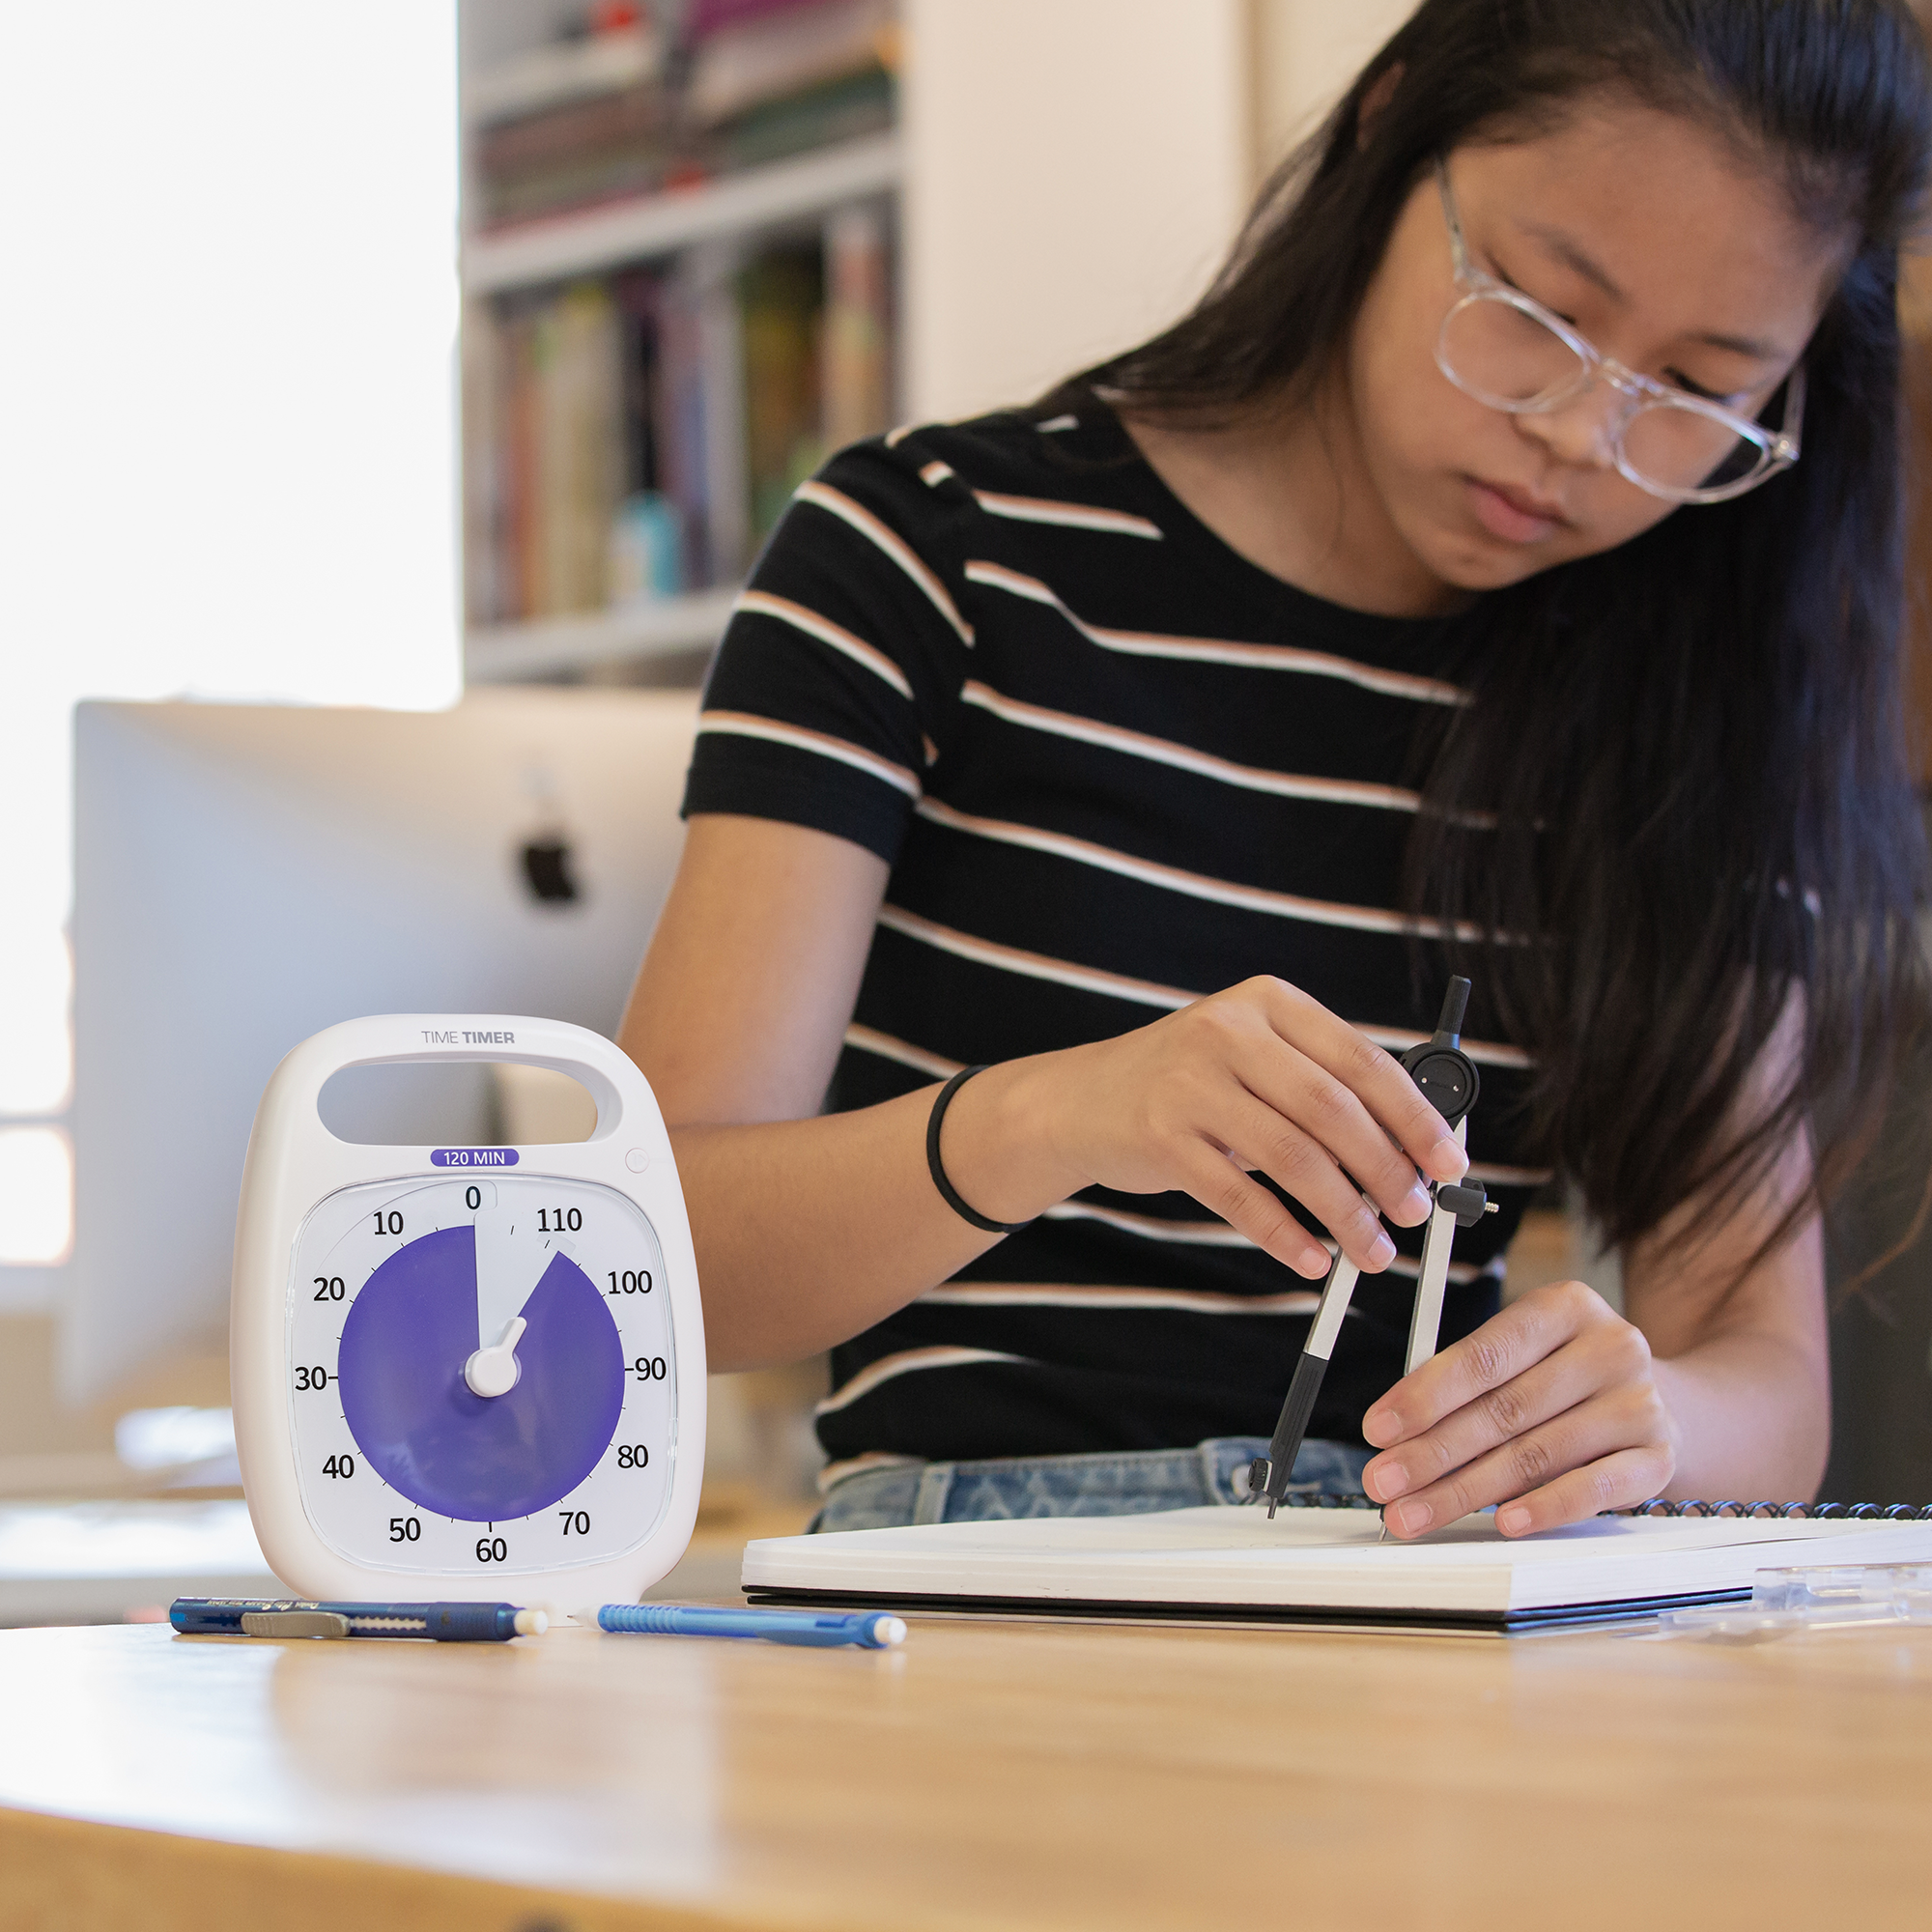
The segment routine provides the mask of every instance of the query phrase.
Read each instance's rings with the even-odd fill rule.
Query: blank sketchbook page
[[[1804,1564],[1932,1561],[1932,1522],[1604,1517],[1523,1540],[1503,1539],[1489,1515],[1472,1516],[1412,1543],[1379,1542],[1375,1511],[1300,1509],[1268,1519],[1262,1509],[1219,1506],[1125,1517],[1039,1519],[872,1529],[753,1541],[748,1546],[742,1575],[747,1590],[986,1600],[1001,1603],[1238,1606],[1488,1615],[1748,1589],[1757,1569]]]

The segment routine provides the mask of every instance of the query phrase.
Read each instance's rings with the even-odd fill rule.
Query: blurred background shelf
[[[464,247],[463,285],[470,295],[493,295],[662,257],[705,242],[741,242],[827,213],[847,203],[896,191],[903,168],[898,136],[888,133],[855,139],[813,153],[733,175],[579,213],[533,220],[526,225],[469,239]]]
[[[723,632],[747,568],[797,487],[833,450],[889,427],[900,394],[899,199],[906,164],[899,122],[900,20],[896,0],[461,0],[466,675],[473,681],[696,682]]]
[[[675,656],[715,646],[728,619],[737,590],[725,587],[690,593],[654,603],[579,614],[473,627],[467,634],[466,648],[469,678],[473,682],[506,682],[549,678],[606,666]]]

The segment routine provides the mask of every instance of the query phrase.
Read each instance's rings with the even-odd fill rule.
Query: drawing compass
[[[1338,1251],[1325,1282],[1318,1311],[1295,1369],[1266,1456],[1254,1461],[1247,1471],[1250,1500],[1265,1500],[1270,1519],[1286,1496],[1293,1467],[1360,1271]],[[1455,1229],[1472,1226],[1494,1208],[1480,1185],[1430,1182],[1428,1188],[1434,1206],[1425,1236],[1404,1374],[1411,1373],[1435,1352]],[[1457,976],[1450,980],[1435,1035],[1401,1056],[1401,1064],[1451,1128],[1459,1145],[1465,1145],[1466,1122],[1481,1090],[1477,1067],[1461,1046],[1461,1030],[1472,982]]]

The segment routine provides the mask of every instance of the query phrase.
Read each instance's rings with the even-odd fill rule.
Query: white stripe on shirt
[[[975,636],[940,581],[903,540],[873,514],[841,492],[815,480],[799,485],[794,498],[814,505],[840,519],[874,544],[907,575],[970,647]]]
[[[880,908],[876,923],[906,937],[980,965],[1167,1010],[1177,1010],[1206,996],[1202,994],[1057,959],[970,935],[887,903]],[[1463,1037],[1461,1049],[1479,1064],[1524,1068],[1533,1063],[1520,1048]],[[1429,1034],[1351,1022],[1355,1030],[1374,1042],[1399,1052],[1431,1038]]]
[[[846,1028],[842,1042],[847,1046],[884,1058],[943,1081],[960,1071],[965,1064],[950,1060],[870,1028],[855,1023]]]
[[[742,713],[708,711],[700,714],[696,733],[737,736],[787,746],[824,756],[880,779],[918,801],[922,787],[916,774],[844,740],[804,727],[779,724],[771,720]]]
[[[964,934],[886,903],[877,915],[877,924],[970,961],[1087,991],[1175,1010],[1197,1001],[1199,994],[1080,966]]]
[[[1442,680],[1379,669],[1328,653],[1291,646],[1114,630],[1092,625],[1079,617],[1044,582],[988,560],[968,561],[964,573],[968,580],[1057,610],[1075,630],[1098,646],[1125,654],[1287,671],[1335,678],[1382,695],[1452,706],[1465,706],[1470,700],[1466,693]]]
[[[969,1366],[986,1363],[1024,1364],[1028,1358],[1007,1352],[970,1348],[938,1346],[908,1350],[880,1358],[867,1365],[815,1406],[814,1414],[823,1416],[846,1406],[892,1378],[910,1372]]]
[[[820,640],[874,673],[908,700],[913,699],[913,692],[901,669],[882,652],[840,626],[790,599],[760,591],[746,590],[735,600],[734,611],[770,616]]]
[[[1247,789],[1304,800],[1379,808],[1413,812],[1420,807],[1417,792],[1385,784],[1300,776],[1242,765],[1173,742],[1013,699],[974,679],[961,688],[960,700],[1000,718],[1005,722],[1146,759]]]
[[[1015,1306],[1063,1307],[1116,1311],[1146,1310],[1221,1316],[1306,1316],[1316,1313],[1321,1296],[1317,1288],[1253,1295],[1218,1292],[1139,1287],[950,1282],[918,1295],[913,1305]]]
[[[1158,540],[1164,539],[1160,527],[1148,519],[1129,513],[1082,504],[976,490],[972,494],[984,512],[1009,519]]]
[[[1035,828],[973,816],[926,796],[916,809],[928,821],[967,835],[1047,854],[1200,899],[1264,914],[1342,928],[1402,935],[1413,932],[1445,935],[1443,925],[1383,909],[1319,900],[1261,888],[1244,886],[1133,857],[1093,842]],[[1458,923],[1453,936],[1469,944],[1480,941],[1483,929],[1473,923]]]

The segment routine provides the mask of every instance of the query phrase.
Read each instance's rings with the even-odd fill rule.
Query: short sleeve
[[[737,604],[709,676],[682,810],[750,815],[804,825],[853,840],[894,864],[965,676],[972,633],[960,608],[963,585],[956,536],[958,492],[933,488],[945,464],[923,464],[917,442],[903,438],[855,444],[800,488],[771,537]]]

